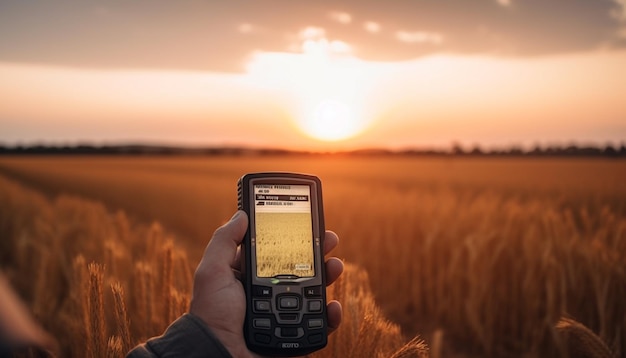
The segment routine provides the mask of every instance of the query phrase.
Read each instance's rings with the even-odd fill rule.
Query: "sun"
[[[307,136],[318,140],[335,142],[352,138],[363,132],[370,124],[373,118],[372,111],[367,108],[367,92],[376,73],[372,69],[370,65],[352,56],[350,46],[344,42],[326,40],[323,29],[307,28],[301,32],[299,50],[291,53],[267,52],[257,53],[248,64],[248,76],[255,84],[281,92],[287,100],[287,109],[299,130]]]
[[[345,103],[332,99],[324,99],[315,106],[315,108],[310,110],[309,114],[303,118],[302,126],[307,134],[317,139],[329,141],[337,141],[354,136],[360,129],[360,124],[353,110]]]

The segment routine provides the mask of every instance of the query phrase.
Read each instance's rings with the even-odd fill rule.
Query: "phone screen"
[[[315,273],[314,266],[313,235],[311,205],[311,190],[309,185],[258,184],[254,185],[255,205],[255,218],[257,277],[268,278],[285,275],[300,277],[313,277]]]

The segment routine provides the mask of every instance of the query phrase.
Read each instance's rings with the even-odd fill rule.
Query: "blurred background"
[[[18,348],[23,356],[46,356],[45,348],[67,357],[121,357],[133,346],[163,332],[169,323],[188,310],[193,273],[210,235],[236,211],[236,181],[248,171],[291,171],[313,173],[322,178],[327,228],[338,233],[341,243],[333,253],[345,261],[346,271],[327,293],[344,304],[344,322],[317,357],[626,357],[626,3],[622,0],[532,0],[428,1],[148,0],[74,1],[2,0],[0,10],[0,280],[19,317],[0,310],[0,357]]]
[[[74,144],[84,142],[99,144],[142,143],[193,146],[258,146],[320,151],[366,148],[449,147],[451,142],[489,147],[582,144],[619,145],[625,138],[626,48],[626,11],[622,0],[530,1],[498,0],[433,2],[397,0],[384,2],[374,1],[179,1],[18,1],[10,0],[0,3],[0,124],[0,143],[7,145],[42,143]]]

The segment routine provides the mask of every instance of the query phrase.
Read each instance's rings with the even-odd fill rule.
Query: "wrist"
[[[245,358],[254,357],[249,351],[241,335],[241,333],[233,332],[218,322],[213,321],[195,313],[191,310],[188,314],[194,317],[196,321],[200,322],[211,335],[220,342],[225,349],[229,352],[232,357],[240,358],[239,357]]]

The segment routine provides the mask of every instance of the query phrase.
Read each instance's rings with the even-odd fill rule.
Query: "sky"
[[[336,150],[378,147],[391,149],[482,145],[486,147],[626,143],[626,0],[445,0],[332,1],[250,0],[147,0],[73,1],[1,0],[0,5],[0,144],[112,144],[133,143],[199,146],[243,146],[314,150]]]

